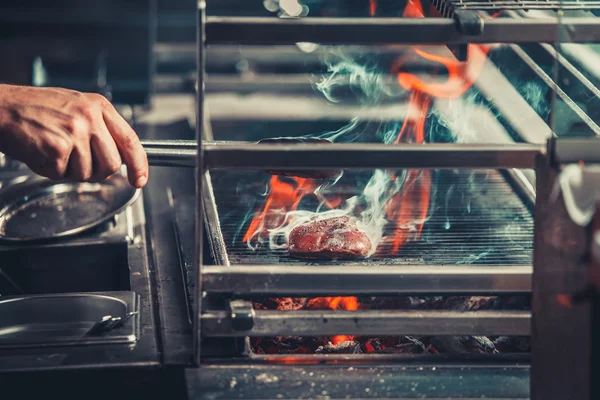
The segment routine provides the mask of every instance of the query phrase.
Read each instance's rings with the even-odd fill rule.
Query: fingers
[[[148,165],[147,156],[136,134],[126,121],[125,121],[109,103],[104,108],[103,116],[105,124],[113,138],[124,162],[128,170],[128,177],[131,184],[137,188],[141,188],[146,184],[148,177]]]
[[[91,135],[91,144],[93,167],[93,174],[90,181],[95,182],[101,181],[118,171],[122,163],[119,151],[113,139],[105,126],[97,128],[99,133]]]
[[[39,175],[55,180],[64,179],[67,174],[72,147],[68,143],[68,142],[59,138],[53,137],[47,141],[40,152],[44,156],[35,161],[29,160],[28,165],[33,171]]]
[[[90,144],[88,141],[80,141],[73,149],[70,156],[65,178],[76,181],[89,181],[92,176],[93,171],[92,162],[92,158]]]

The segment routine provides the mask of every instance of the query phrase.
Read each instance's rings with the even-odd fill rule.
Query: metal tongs
[[[86,336],[90,336],[102,334],[121,327],[134,316],[138,314],[138,312],[129,312],[123,317],[114,317],[109,315],[102,317],[100,321],[97,321],[87,333]]]

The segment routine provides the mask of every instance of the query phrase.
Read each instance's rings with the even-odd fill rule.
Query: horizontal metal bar
[[[258,17],[208,17],[206,23],[206,44],[239,44],[243,45],[256,44],[270,45],[277,44],[291,44],[299,42],[309,42],[340,45],[345,44],[365,45],[386,44],[454,44],[477,43],[551,43],[559,41],[559,33],[561,42],[599,42],[600,38],[597,33],[600,23],[597,18],[575,18],[519,19],[507,18],[485,19],[483,34],[475,36],[464,35],[458,32],[455,21],[449,18],[424,18],[420,19],[406,18],[287,18],[283,19]],[[568,34],[560,34],[563,26],[569,28]]]
[[[449,335],[512,335],[525,336],[530,335],[530,327],[531,313],[524,311],[476,311],[470,312],[427,310],[385,310],[351,311],[332,310],[264,311],[256,310],[253,327],[246,331],[233,331],[229,314],[224,311],[209,311],[201,315],[201,331],[204,336],[237,337],[246,336],[318,336],[351,335],[400,335],[405,334],[434,336]]]
[[[589,138],[585,139],[558,139],[554,140],[550,143],[550,147],[552,154],[552,161],[557,164],[567,164],[583,162],[596,164],[600,162],[600,139],[596,138]]]
[[[145,148],[149,164],[153,166],[184,167],[195,167],[196,163],[197,153],[196,149],[187,149],[183,148],[179,149],[175,148],[156,148],[148,147],[150,148]]]
[[[353,169],[384,168],[534,168],[536,156],[544,153],[545,147],[534,144],[428,144],[424,145],[406,144],[392,146],[381,144],[333,144],[324,146],[312,144],[279,145],[273,144],[256,144],[252,142],[204,142],[205,162],[208,168],[245,169],[264,169],[269,168],[290,169],[343,168]],[[179,140],[143,141],[150,164],[157,166],[173,166],[194,167],[196,159],[196,145],[194,141]]]
[[[469,144],[427,144],[423,145],[411,144],[393,145],[360,143],[323,145],[313,144],[304,144],[284,145],[264,144],[244,145],[236,144],[230,145],[205,143],[204,148],[204,162],[208,168],[237,169],[301,169],[305,170],[327,168],[367,169],[376,168],[436,168],[440,169],[471,168],[534,168],[536,157],[546,151],[544,146],[529,144],[496,145],[490,144],[479,145]]]
[[[205,266],[202,271],[203,289],[207,292],[246,294],[317,295],[347,295],[352,294],[379,295],[455,294],[464,295],[521,293],[527,293],[531,291],[532,266],[495,266],[491,267],[463,266],[380,266],[358,267],[334,266],[297,266],[293,268],[286,266],[251,266],[223,267],[217,266]]]
[[[141,140],[142,146],[146,149],[185,149],[196,150],[197,146],[196,140],[181,140],[177,139],[175,140]]]

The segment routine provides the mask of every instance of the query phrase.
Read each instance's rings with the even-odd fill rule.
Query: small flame
[[[305,212],[298,211],[298,215],[294,214],[305,196],[312,195],[320,201],[321,206],[331,209],[339,207],[342,202],[341,196],[328,197],[322,192],[329,184],[318,184],[316,179],[293,177],[286,177],[273,175],[267,188],[268,192],[262,211],[256,212],[242,240],[252,249],[256,249],[261,243],[268,241],[270,248],[277,248],[276,237],[281,228],[289,226],[293,227],[298,224],[291,224],[294,220]],[[284,230],[289,233],[287,229]]]
[[[378,3],[377,0],[369,0],[369,12],[371,17],[374,17],[376,13]]]
[[[462,96],[473,85],[479,74],[486,59],[489,47],[474,45],[469,45],[468,53],[469,57],[468,61],[463,62],[427,52],[417,47],[413,47],[414,52],[419,56],[425,59],[442,64],[448,70],[448,79],[444,82],[427,82],[413,74],[400,71],[405,58],[399,58],[392,69],[397,75],[398,85],[412,93],[409,102],[410,108],[418,110],[416,119],[407,115],[393,144],[402,142],[425,143],[425,124],[433,98],[456,98]],[[386,239],[392,241],[392,253],[396,254],[407,240],[419,240],[428,213],[431,196],[432,174],[430,170],[417,171],[411,169],[406,173],[402,190],[392,197],[386,207],[387,219],[395,221],[395,230],[391,237]],[[421,18],[425,17],[423,7],[419,0],[410,0],[405,9],[404,17]],[[395,175],[391,179],[398,179]]]
[[[269,192],[262,210],[256,213],[250,224],[248,229],[243,237],[243,241],[253,248],[252,241],[264,242],[263,236],[267,234],[268,230],[276,228],[281,225],[284,221],[288,212],[293,211],[297,209],[302,199],[308,194],[314,193],[317,187],[315,179],[301,178],[295,177],[285,178],[277,175],[273,175],[268,186]]]
[[[322,297],[314,298],[308,301],[306,307],[309,309],[327,309],[336,310],[340,309],[354,311],[359,308],[359,303],[357,297],[348,296],[346,297]],[[337,344],[346,341],[354,340],[355,336],[338,335],[331,338],[332,344]]]

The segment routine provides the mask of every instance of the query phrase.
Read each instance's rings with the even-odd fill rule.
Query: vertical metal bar
[[[202,196],[202,181],[205,173],[204,169],[202,140],[204,125],[204,91],[205,69],[205,12],[206,4],[205,0],[198,0],[197,15],[197,77],[196,100],[196,130],[197,150],[196,173],[196,211],[195,215],[196,227],[196,272],[195,277],[196,281],[195,302],[195,317],[193,322],[194,350],[194,361],[196,365],[200,366],[201,348],[201,339],[202,285],[201,274],[203,258],[203,219]]]
[[[557,178],[558,170],[552,167],[548,159],[540,155],[537,162],[537,190],[535,216],[534,266],[532,284],[532,353],[531,400],[565,399],[590,400],[590,387],[593,377],[590,370],[592,346],[590,304],[585,302],[568,307],[559,301],[559,295],[572,295],[586,288],[587,280],[587,264],[585,260],[587,235],[586,229],[573,223],[566,210],[562,196],[555,200],[551,195]]]

